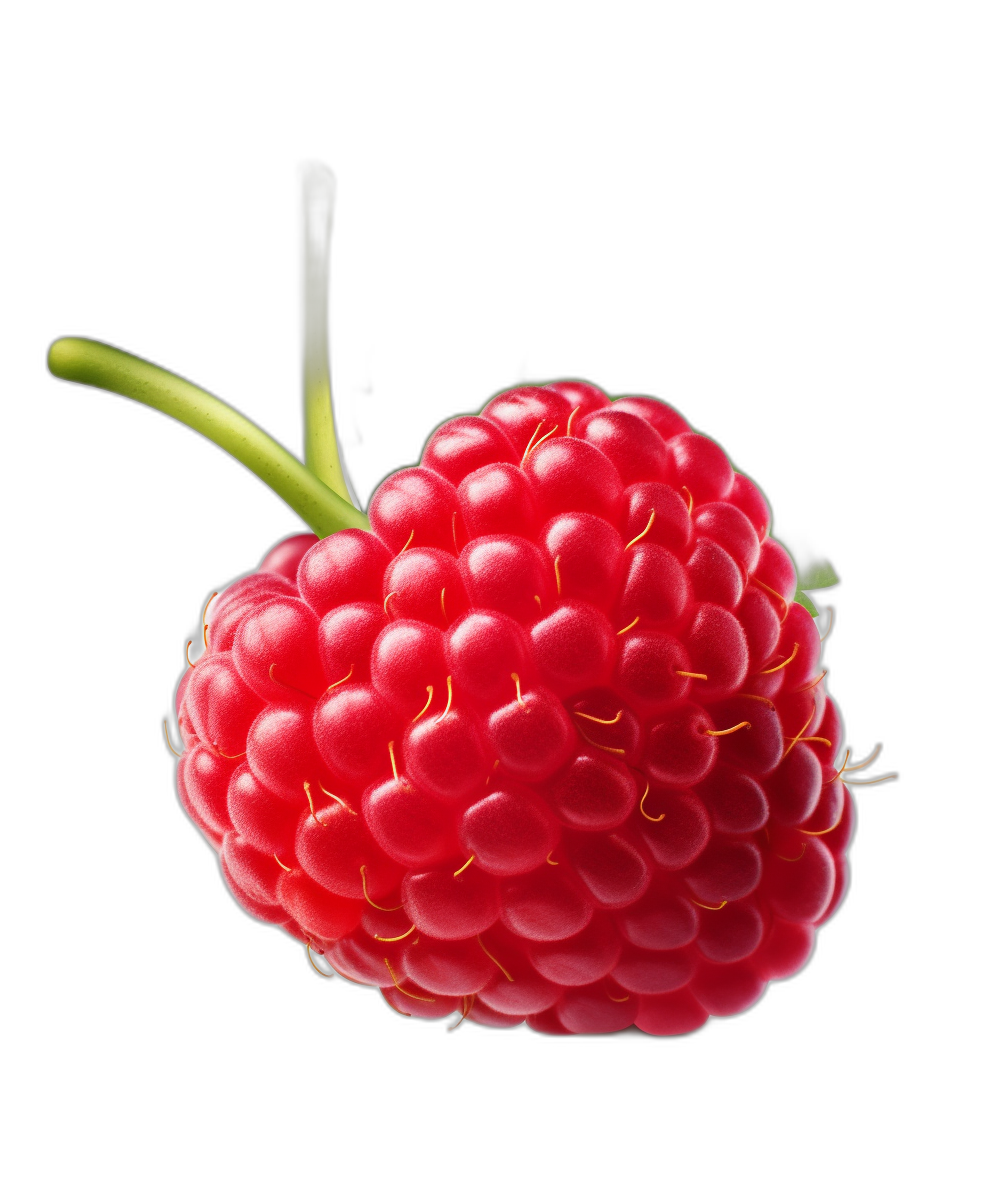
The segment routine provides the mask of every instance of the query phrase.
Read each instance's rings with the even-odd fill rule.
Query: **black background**
[[[435,155],[418,142],[366,144],[324,133],[199,152],[173,140],[106,154],[55,154],[36,166],[40,293],[32,314],[32,406],[52,500],[39,527],[47,572],[33,594],[49,625],[41,649],[61,688],[46,741],[60,765],[52,791],[73,822],[45,832],[63,905],[58,944],[78,983],[64,1007],[116,1057],[139,1045],[171,1073],[225,1056],[305,1073],[328,1041],[344,1066],[423,1066],[460,1082],[512,1072],[529,1081],[546,1065],[565,1082],[589,1064],[602,1073],[679,1073],[693,1082],[776,1071],[797,1085],[841,1056],[873,1063],[912,1035],[904,1001],[918,967],[900,915],[914,853],[905,839],[915,755],[904,688],[912,638],[898,597],[911,549],[904,506],[919,341],[909,308],[914,276],[906,264],[910,232],[897,162],[865,142],[833,142],[828,151],[690,158],[652,146],[555,143],[548,153],[478,152],[469,144]],[[773,507],[773,531],[801,560],[827,555],[844,583],[818,599],[838,610],[824,659],[856,759],[884,740],[879,771],[900,770],[900,783],[861,791],[851,893],[802,977],[773,987],[755,1010],[675,1042],[624,1036],[557,1041],[531,1034],[403,1021],[372,991],[319,979],[294,941],[245,917],[224,892],[213,856],[175,803],[172,760],[160,731],[208,595],[255,565],[274,540],[303,527],[265,486],[199,436],[141,406],[47,378],[44,348],[57,334],[93,335],[161,363],[228,400],[300,455],[297,326],[297,161],[311,155],[333,165],[340,185],[334,244],[332,327],[336,413],[351,480],[363,506],[388,472],[417,461],[427,434],[452,414],[477,411],[497,390],[523,382],[585,377],[613,393],[645,393],[668,400],[762,486]]]

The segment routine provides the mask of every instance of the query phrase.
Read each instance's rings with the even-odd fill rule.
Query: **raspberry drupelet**
[[[289,538],[209,606],[205,653],[181,681],[176,705],[185,751],[177,770],[181,802],[217,851],[228,887],[253,917],[282,926],[347,978],[377,987],[393,1009],[417,1017],[460,1014],[484,1025],[527,1024],[548,1033],[601,1033],[636,1026],[649,1034],[679,1034],[752,1005],[770,980],[796,973],[844,891],[854,806],[835,765],[841,738],[840,717],[824,686],[818,629],[795,597],[796,574],[787,552],[769,536],[770,510],[755,484],[668,405],[642,396],[617,399],[582,381],[506,390],[476,415],[448,420],[427,441],[420,465],[394,473],[376,491],[368,508],[371,528]]]

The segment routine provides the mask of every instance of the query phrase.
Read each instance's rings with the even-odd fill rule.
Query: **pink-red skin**
[[[368,509],[373,531],[287,538],[270,551],[257,571],[216,596],[208,611],[207,650],[179,684],[175,707],[186,751],[179,763],[179,800],[220,855],[225,882],[246,911],[306,942],[346,978],[378,987],[395,1011],[429,1019],[460,1011],[469,1022],[558,1034],[603,1033],[632,1026],[654,1035],[681,1035],[756,1003],[769,981],[796,973],[812,954],[815,931],[836,909],[846,888],[854,803],[836,773],[843,726],[820,676],[818,630],[794,597],[797,579],[789,555],[769,534],[770,512],[758,487],[670,407],[641,395],[614,400],[588,382],[559,382],[506,390],[477,415],[451,419],[431,434],[419,467],[397,471],[379,487]]]

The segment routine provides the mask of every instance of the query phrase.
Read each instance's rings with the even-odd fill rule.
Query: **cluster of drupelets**
[[[449,420],[428,441],[420,466],[395,473],[377,489],[368,511],[373,530],[294,538],[213,601],[201,656],[178,689],[178,719],[186,750],[178,768],[181,800],[220,854],[224,877],[239,902],[256,917],[281,925],[348,979],[376,986],[400,1012],[577,1033],[636,1027],[654,1034],[682,1033],[752,1005],[770,980],[797,972],[845,889],[853,807],[839,768],[841,722],[824,688],[817,624],[794,600],[796,575],[788,554],[769,537],[769,509],[754,483],[735,471],[720,448],[655,399],[608,397],[589,383],[559,383],[507,391],[474,416]]]

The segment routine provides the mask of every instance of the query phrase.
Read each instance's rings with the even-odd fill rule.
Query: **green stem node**
[[[286,449],[253,422],[221,400],[176,375],[119,349],[91,339],[67,337],[54,341],[48,353],[48,369],[59,378],[111,391],[152,407],[188,425],[236,458],[276,492],[320,538],[350,527],[370,529],[367,517],[339,496]]]

